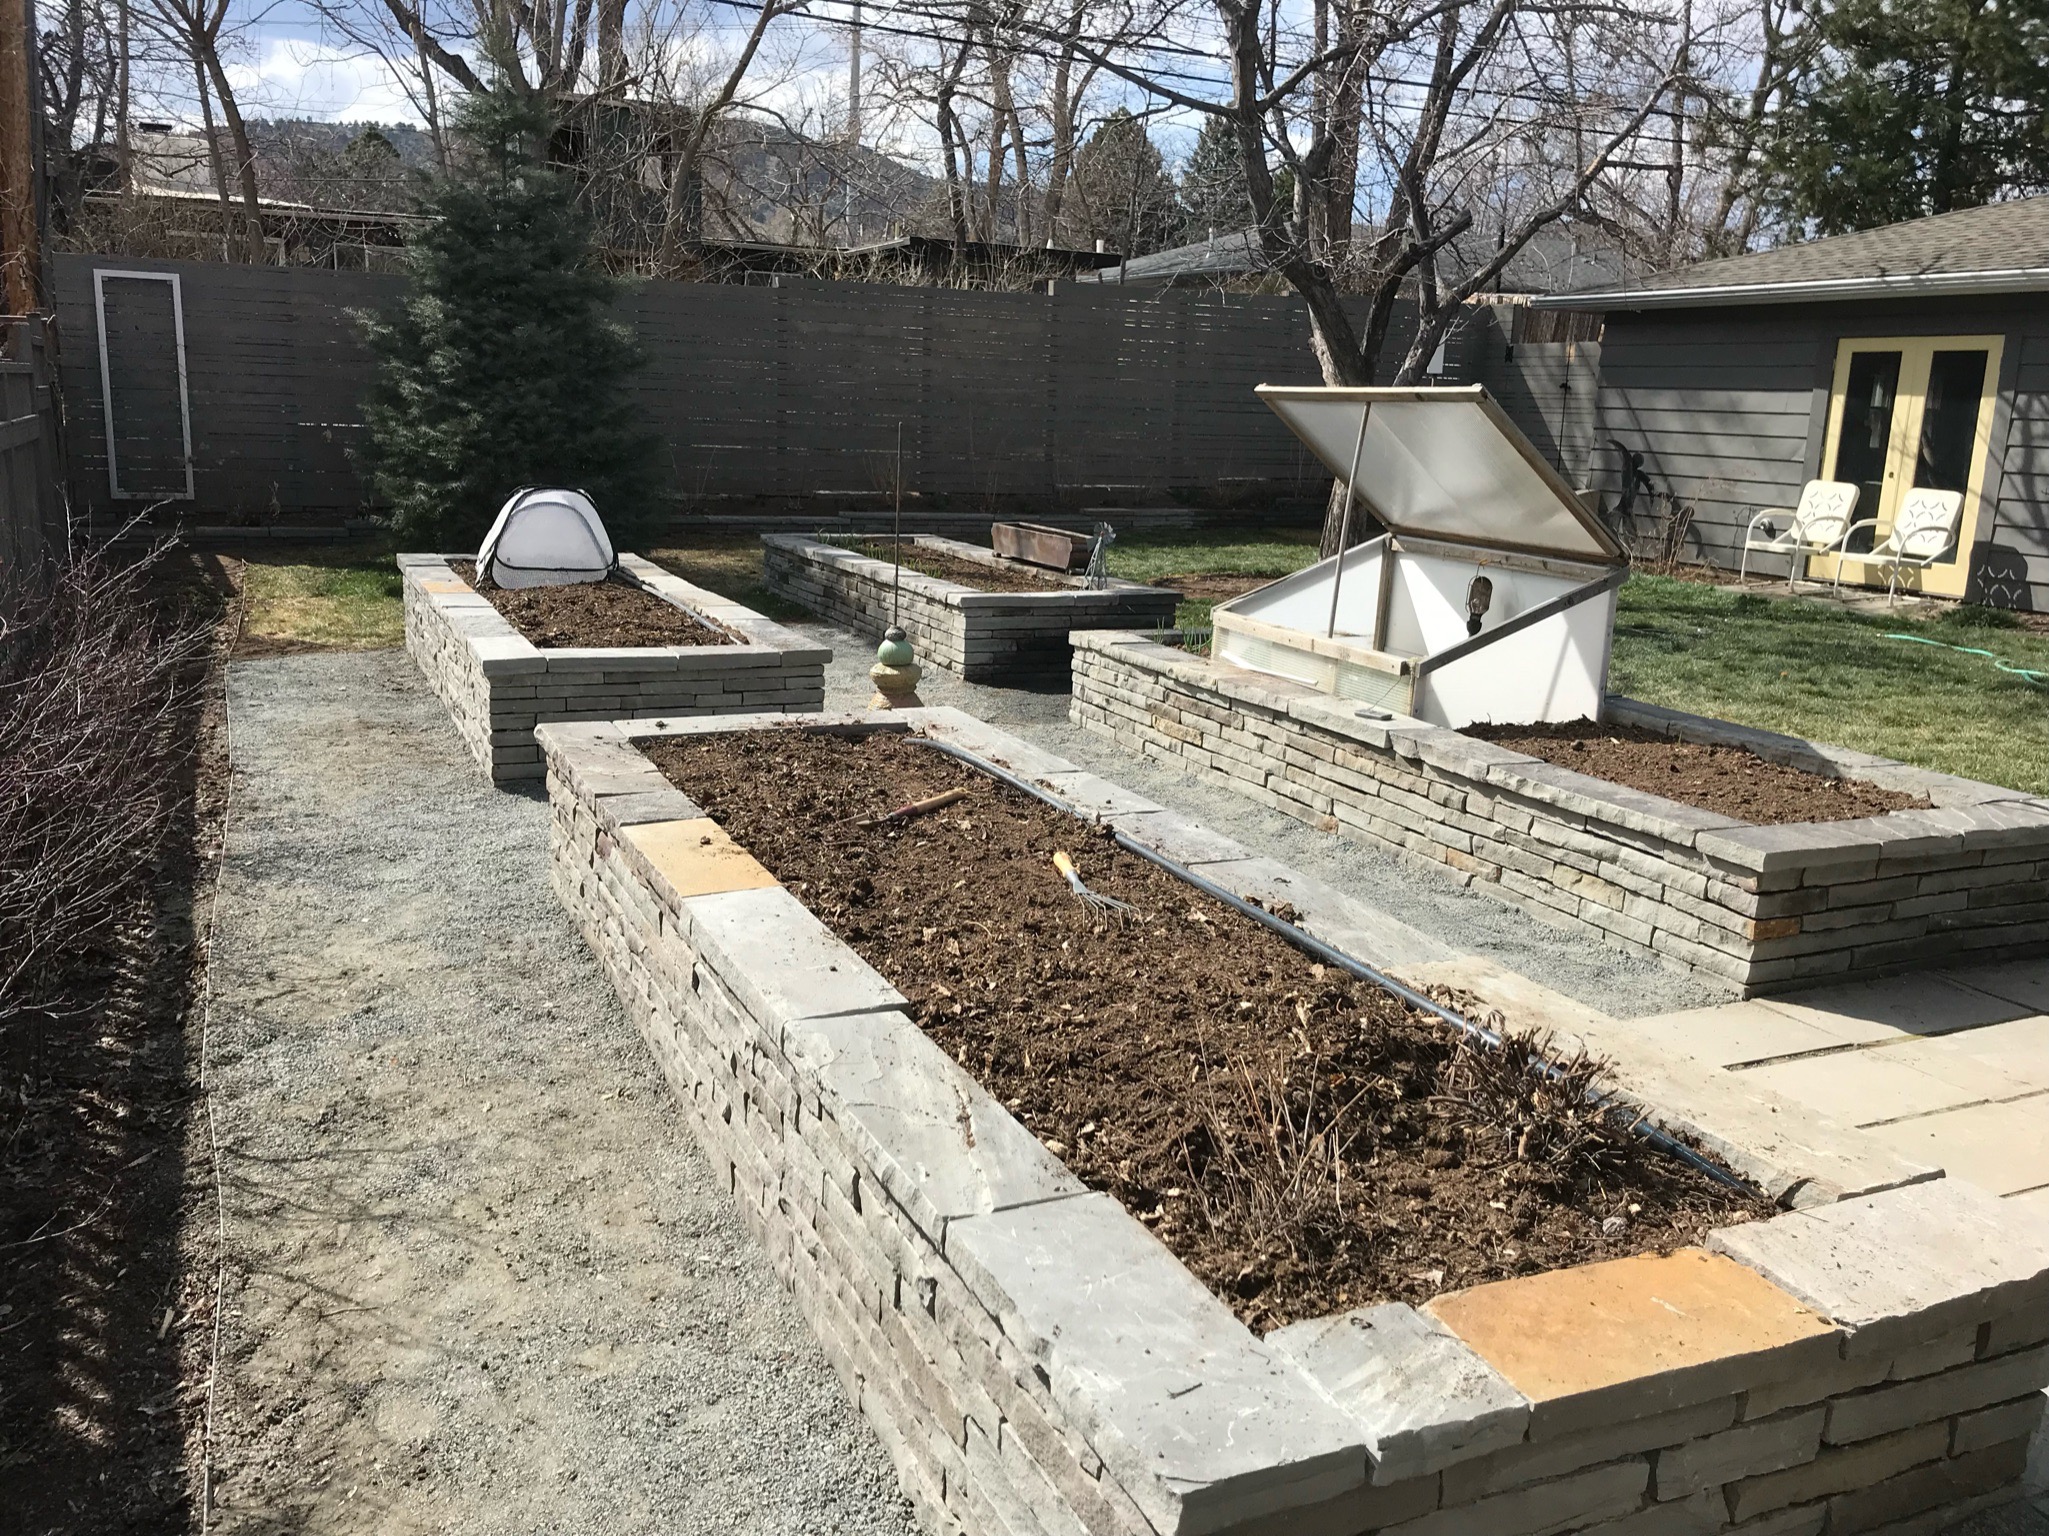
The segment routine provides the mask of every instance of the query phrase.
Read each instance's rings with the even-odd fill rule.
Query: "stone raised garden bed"
[[[1105,590],[1087,590],[1082,576],[1070,577],[997,557],[988,549],[934,536],[908,537],[899,602],[892,563],[846,547],[796,535],[763,534],[765,580],[770,589],[831,621],[864,634],[881,635],[896,612],[923,664],[940,666],[973,681],[1020,682],[1065,681],[1068,672],[1070,632],[1097,629],[1152,629],[1171,624],[1180,596],[1175,592],[1113,580]],[[988,572],[986,587],[911,569],[911,558],[960,573]]]
[[[942,1047],[930,984],[899,990],[812,912],[807,899],[866,932],[910,920],[887,868],[863,891],[791,890],[658,768],[689,738],[741,729],[782,734],[814,726],[763,719],[546,725],[554,884],[642,1029],[705,1148],[935,1533],[1291,1533],[1520,1536],[1565,1532],[1851,1532],[1982,1501],[2020,1476],[2049,1369],[2049,1247],[1990,1200],[1880,1155],[1731,1146],[1711,1123],[1728,1085],[1668,1064],[1649,1074],[1699,1100],[1660,1118],[1699,1137],[1772,1192],[1821,1203],[1708,1231],[1697,1245],[1525,1274],[1431,1297],[1350,1307],[1258,1335],[1100,1182],[1114,1179],[1064,1137],[1040,1139],[978,1081]],[[820,720],[838,733],[919,731],[979,753],[1229,888],[1287,902],[1330,943],[1354,920],[1339,897],[1111,785],[948,710]],[[824,838],[855,837],[842,802],[810,785]],[[1858,1192],[1830,1201],[1810,1164]],[[890,804],[892,785],[869,779],[867,804]],[[712,797],[740,805],[738,782],[712,782]],[[1107,852],[1076,849],[1099,880]]]
[[[1472,736],[1400,717],[1376,721],[1355,704],[1294,682],[1163,647],[1141,633],[1077,636],[1071,718],[1146,755],[1209,772],[1249,796],[1316,826],[1401,849],[1447,866],[1508,901],[1752,993],[1923,965],[2039,953],[2049,941],[2049,801],[1865,754],[1610,698],[1608,720],[1685,740],[1747,750],[1774,764],[1857,780],[1920,805],[1879,814],[1762,825],[1592,776]]]
[[[592,634],[661,635],[671,643],[619,645],[538,644],[455,571],[460,555],[400,554],[407,650],[447,707],[461,737],[483,770],[494,780],[539,779],[545,770],[533,733],[539,722],[773,711],[817,711],[823,705],[823,670],[832,653],[728,599],[689,584],[633,554],[619,556],[620,577],[636,599],[653,597],[676,610],[673,627],[638,601],[581,603],[573,614],[535,594],[539,589],[500,594],[544,640],[576,637],[575,626],[593,625]]]

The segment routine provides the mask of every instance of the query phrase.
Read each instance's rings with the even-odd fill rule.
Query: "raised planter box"
[[[886,716],[546,725],[553,881],[662,1065],[692,1129],[895,1465],[928,1530],[987,1534],[1540,1536],[1544,1533],[1850,1532],[1982,1505],[2021,1476],[2049,1368],[2049,1245],[1988,1198],[1876,1154],[1862,1166],[1895,1186],[1718,1232],[1704,1248],[1578,1267],[1444,1295],[1423,1308],[1380,1305],[1255,1336],[1113,1198],[1090,1191],[904,1015],[905,1000],[653,767],[635,742],[705,729],[923,729],[1003,764],[1143,839],[1201,861],[1206,879],[1288,878],[1201,828],[950,710]],[[1320,886],[1291,887],[1326,933],[1345,918]],[[1767,1182],[1811,1195],[1819,1181],[1793,1166]],[[1686,1066],[1664,1062],[1651,1075],[1681,1084]]]
[[[742,641],[732,645],[616,648],[544,648],[535,646],[454,572],[448,563],[459,555],[400,554],[407,649],[439,696],[479,766],[494,780],[537,779],[545,772],[533,729],[541,722],[773,711],[817,711],[823,706],[823,670],[832,653],[729,599],[705,591],[632,554],[619,555],[619,569],[642,587]]]
[[[1608,717],[1693,740],[1745,746],[1772,760],[1929,796],[1934,807],[1841,822],[1756,826],[1578,773],[1419,720],[1362,718],[1360,706],[1299,684],[1170,649],[1141,634],[1077,636],[1070,718],[1146,755],[1206,771],[1253,798],[1312,824],[1440,862],[1513,904],[1578,925],[1613,943],[1757,993],[1853,975],[2040,952],[2049,941],[2049,800],[1864,754],[1611,698]]]
[[[1180,597],[1175,592],[1116,581],[1103,590],[1086,590],[1083,579],[999,559],[986,549],[937,537],[906,538],[906,543],[989,566],[993,572],[1015,570],[1041,580],[1071,582],[1072,591],[992,593],[904,568],[899,603],[891,561],[870,558],[832,544],[795,535],[765,534],[764,578],[772,591],[858,633],[881,635],[896,611],[922,663],[941,666],[971,681],[1064,681],[1068,673],[1070,632],[1097,629],[1151,629],[1171,624]]]

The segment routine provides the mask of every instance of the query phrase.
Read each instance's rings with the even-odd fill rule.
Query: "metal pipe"
[[[1113,830],[1117,846],[1143,858],[1271,931],[1317,961],[1330,965],[1395,996],[1409,1007],[1432,1016],[1492,1049],[1503,1045],[1502,1035],[1456,1013],[1392,977],[1330,945],[1119,830]],[[1616,1094],[1591,1092],[1588,1101],[1597,1107],[1632,1110],[1630,1129],[1659,1150],[1674,1157],[1726,1187],[1754,1195],[1755,1188],[1650,1123]],[[1078,815],[1071,805],[1019,776],[956,745],[913,732],[906,739],[949,755],[1069,816]],[[1564,1073],[1556,1064],[1539,1059],[1536,1065],[1545,1076],[1557,1081]]]
[[[1345,556],[1348,550],[1356,483],[1366,432],[1370,420],[1371,402],[1362,404],[1361,423],[1348,476],[1345,483],[1345,499],[1341,519],[1339,544],[1332,577],[1332,596],[1326,638],[1334,638]]]

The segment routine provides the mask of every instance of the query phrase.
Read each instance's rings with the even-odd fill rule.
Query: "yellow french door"
[[[1968,576],[1968,553],[1975,542],[2003,344],[2001,336],[1845,338],[1838,347],[1821,473],[1824,478],[1859,484],[1856,520],[1877,519],[1877,527],[1858,531],[1840,562],[1844,582],[1883,585],[1881,567],[1861,557],[1886,535],[1907,491],[1917,488],[1953,489],[1964,494],[1957,538],[1948,557],[1920,572],[1908,567],[1901,585],[1940,595],[1963,596]],[[1838,561],[1817,557],[1810,573],[1817,579],[1834,579]]]

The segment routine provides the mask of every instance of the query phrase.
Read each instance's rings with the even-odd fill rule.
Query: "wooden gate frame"
[[[181,281],[177,273],[94,268],[94,293],[110,498],[117,500],[194,500],[195,494]],[[123,490],[119,481],[110,369],[105,318],[104,283],[109,278],[167,282],[171,285],[181,416],[182,446],[185,486],[182,497],[161,492]]]

